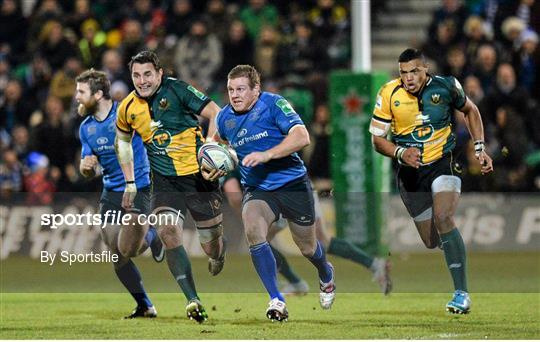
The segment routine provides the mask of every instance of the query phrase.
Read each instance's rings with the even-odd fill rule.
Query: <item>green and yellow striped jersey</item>
[[[452,132],[451,120],[455,109],[460,109],[466,104],[466,97],[460,84],[454,77],[428,76],[427,82],[419,94],[411,94],[404,88],[400,78],[388,82],[379,90],[373,115],[374,120],[391,124],[394,144],[405,147],[417,147],[421,152],[421,160],[422,164],[428,164],[439,159],[455,147],[455,138]]]
[[[117,117],[117,128],[128,133],[135,131],[141,136],[147,151],[151,168],[155,172],[165,176],[176,176],[193,174],[199,171],[199,167],[197,159],[197,151],[204,141],[197,117],[196,117],[211,100],[205,95],[187,83],[173,78],[163,78],[161,86],[151,98],[147,99],[139,97],[135,91],[131,92],[120,104]]]

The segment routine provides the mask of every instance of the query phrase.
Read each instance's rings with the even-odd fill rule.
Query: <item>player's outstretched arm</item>
[[[242,161],[243,166],[253,167],[271,160],[272,159],[280,159],[300,150],[310,144],[309,133],[304,125],[296,125],[291,128],[283,141],[279,144],[270,149],[263,152],[253,152],[247,155]]]
[[[477,106],[469,99],[467,99],[464,106],[460,110],[465,114],[465,121],[472,139],[473,139],[476,159],[480,162],[482,175],[493,171],[493,165],[491,157],[487,154],[485,150],[483,125],[481,115]]]
[[[116,130],[115,147],[116,154],[126,182],[126,185],[122,202],[122,206],[127,209],[131,208],[137,191],[134,174],[133,151],[131,142],[132,138],[132,134],[128,134],[118,129]]]

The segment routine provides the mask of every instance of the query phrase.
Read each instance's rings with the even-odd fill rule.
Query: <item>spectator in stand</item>
[[[17,158],[21,161],[25,159],[30,151],[29,148],[29,133],[27,127],[22,125],[18,125],[13,128],[11,144],[10,148],[17,154]]]
[[[22,174],[22,169],[20,161],[18,160],[16,152],[10,149],[3,151],[2,156],[2,162],[0,162],[0,198],[3,200],[9,199],[13,194],[14,192],[18,192],[22,191],[23,187]]]
[[[215,34],[222,43],[227,39],[229,30],[231,26],[231,16],[227,13],[224,0],[209,0],[207,4],[206,16],[208,23],[208,28],[209,32]]]
[[[442,6],[434,12],[431,22],[428,29],[428,35],[429,37],[428,42],[431,44],[436,44],[440,24],[444,22],[450,21],[453,27],[456,31],[455,35],[452,38],[451,44],[459,42],[456,40],[463,36],[463,30],[466,18],[468,17],[468,12],[466,7],[462,5],[461,0],[442,0]]]
[[[171,5],[167,13],[167,17],[166,30],[168,34],[174,37],[173,39],[179,39],[189,32],[191,26],[191,22],[193,18],[196,14],[192,9],[192,5],[190,0],[173,0]]]
[[[284,76],[294,76],[302,79],[314,72],[323,72],[329,70],[329,65],[328,56],[326,50],[319,40],[313,37],[311,25],[306,20],[295,24],[295,32],[292,41],[286,43],[279,48],[277,59],[279,75]]]
[[[348,15],[347,10],[343,6],[336,4],[334,0],[318,0],[316,6],[309,11],[308,16],[315,29],[313,34],[323,41],[323,44],[329,44],[339,32],[348,28]]]
[[[268,26],[275,28],[277,28],[279,20],[279,16],[276,7],[264,0],[249,0],[249,4],[241,10],[239,17],[246,27],[249,34],[253,39],[258,39],[263,27]]]
[[[32,14],[29,20],[29,27],[28,38],[29,36],[28,46],[31,51],[35,50],[36,46],[34,42],[38,42],[41,40],[39,38],[44,27],[48,21],[52,20],[59,21],[63,19],[64,13],[60,5],[57,0],[43,0],[39,6],[40,7],[34,7]]]
[[[209,32],[205,20],[199,17],[193,21],[189,33],[180,39],[177,45],[175,54],[176,70],[180,77],[190,83],[195,83],[205,92],[211,91],[213,86],[213,79],[222,64],[221,44],[215,35]]]
[[[255,66],[263,78],[267,79],[271,79],[276,76],[277,70],[276,63],[277,65],[277,57],[280,46],[280,37],[278,32],[271,26],[264,26],[256,42],[255,51]]]
[[[513,54],[515,52],[519,49],[520,38],[521,34],[525,29],[526,27],[523,21],[516,17],[508,17],[503,23],[502,30],[503,34],[503,38],[500,40],[501,44],[501,48],[499,51],[499,60],[506,62],[510,62]]]
[[[10,133],[16,124],[24,125],[28,125],[30,117],[32,113],[32,103],[23,97],[23,91],[20,82],[13,79],[8,82],[4,92],[4,102],[0,107],[0,126],[6,129],[7,133]]]
[[[70,108],[72,103],[76,88],[76,83],[75,79],[83,70],[81,61],[75,57],[69,57],[65,62],[64,67],[53,75],[50,85],[49,94],[60,99],[62,102],[64,108]]]
[[[254,42],[247,34],[244,24],[238,20],[234,20],[231,24],[227,32],[227,36],[223,43],[222,53],[223,57],[223,62],[218,77],[220,79],[226,78],[229,71],[237,65],[245,64],[254,65]]]
[[[510,1],[498,1],[497,11],[495,17],[493,27],[494,27],[495,39],[499,40],[503,39],[503,34],[502,29],[504,25],[503,22],[508,18],[513,16],[519,18],[526,27],[530,27],[538,32],[540,28],[540,2],[533,0],[514,0]]]
[[[517,114],[510,106],[503,106],[498,108],[496,112],[495,129],[493,139],[489,139],[496,145],[490,148],[493,150],[493,157],[494,167],[497,167],[497,172],[494,176],[495,187],[494,191],[522,191],[527,189],[526,176],[527,172],[527,168],[524,162],[524,158],[527,151],[527,138],[525,134],[525,126],[521,115]]]
[[[497,53],[493,45],[489,44],[486,44],[479,47],[476,58],[475,63],[473,67],[472,72],[480,81],[484,92],[487,93],[494,82],[496,77],[497,63]]]
[[[44,102],[47,96],[52,76],[52,71],[48,62],[43,57],[36,53],[28,65],[21,65],[15,73],[16,77],[21,81],[25,90],[24,94],[25,100],[31,103],[40,103]]]
[[[139,52],[145,49],[145,45],[142,26],[140,22],[136,20],[132,19],[127,19],[122,25],[122,42],[119,47],[119,50],[123,58],[123,62],[122,65],[125,66],[129,63],[131,56],[135,55]]]
[[[49,170],[49,160],[44,154],[33,152],[28,155],[26,162],[26,166],[28,170],[24,177],[24,187],[27,193],[26,204],[29,205],[46,205],[52,203],[54,196],[53,194],[56,190],[56,182],[60,176],[59,169],[54,167]]]
[[[465,79],[470,73],[468,66],[466,63],[467,62],[465,54],[462,48],[458,46],[455,46],[450,48],[446,56],[445,64],[443,65],[442,72],[443,75],[448,76],[450,75],[456,77],[462,85]]]
[[[74,7],[73,12],[68,14],[65,20],[65,26],[70,29],[74,32],[82,31],[82,26],[84,22],[90,19],[95,20],[91,9],[89,0],[74,0]]]
[[[55,166],[62,170],[73,159],[73,155],[70,155],[70,150],[75,144],[70,147],[70,140],[68,137],[69,132],[65,129],[65,125],[62,120],[65,115],[62,102],[58,97],[49,96],[45,104],[45,117],[42,123],[37,126],[31,133],[31,142],[32,150],[39,152],[47,156],[53,166]]]
[[[140,23],[145,36],[151,32],[153,12],[153,8],[151,0],[134,0],[133,6],[128,9],[127,13],[127,17]]]
[[[12,58],[14,63],[20,63],[26,54],[26,48],[27,30],[28,24],[26,19],[22,14],[18,1],[12,0],[3,0],[0,6],[0,21],[3,25],[0,25],[0,52],[9,54],[10,58]]]
[[[422,49],[427,57],[435,62],[438,70],[442,70],[446,64],[446,57],[450,48],[456,40],[456,29],[455,24],[452,20],[447,20],[439,23],[437,27],[436,36],[434,41],[429,41]]]
[[[106,49],[106,33],[102,31],[98,22],[94,19],[87,19],[81,24],[80,29],[82,38],[80,39],[78,44],[80,57],[83,63],[86,68],[91,68],[97,66],[101,60],[102,56]]]
[[[330,167],[329,163],[330,159],[330,138],[331,134],[330,113],[328,106],[325,104],[320,104],[315,111],[315,116],[310,128],[310,134],[312,138],[311,140],[314,144],[313,150],[309,159],[308,169],[310,176],[313,180],[326,179],[330,179]]]
[[[476,16],[471,16],[466,20],[464,30],[465,38],[464,42],[465,46],[465,50],[466,60],[472,61],[476,58],[479,47],[488,43],[489,43],[486,30],[484,21],[480,17]]]
[[[538,47],[539,38],[537,33],[531,30],[524,30],[520,37],[520,46],[519,50],[515,52],[512,59],[512,63],[518,76],[518,83],[526,89],[532,96],[532,97],[540,100],[540,77],[537,75],[540,71],[540,51]]]
[[[37,51],[41,56],[47,60],[53,72],[62,68],[67,58],[77,56],[77,51],[74,45],[64,37],[63,29],[64,29],[60,21],[54,20],[49,20],[44,26],[39,35],[39,43]]]
[[[497,76],[495,84],[487,94],[485,100],[485,116],[493,123],[495,122],[497,110],[502,107],[505,106],[509,108],[518,116],[527,121],[529,101],[529,96],[527,92],[524,88],[517,85],[515,72],[511,64],[503,63],[497,68]]]
[[[130,77],[128,72],[122,61],[122,57],[119,51],[115,49],[109,49],[104,52],[103,56],[101,61],[102,69],[106,74],[111,83],[114,83],[118,81],[124,83],[128,88],[131,83]]]
[[[9,62],[6,54],[4,54],[0,53],[0,105],[2,105],[4,100],[4,97],[3,99],[5,89],[8,83],[11,78],[11,74],[12,72],[10,62]]]

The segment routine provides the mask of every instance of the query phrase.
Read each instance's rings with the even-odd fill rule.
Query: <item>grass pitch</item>
[[[288,298],[289,323],[270,323],[264,315],[268,299],[258,280],[248,257],[233,256],[228,259],[225,270],[216,278],[206,274],[206,259],[193,259],[193,267],[199,290],[210,317],[209,321],[200,325],[185,318],[185,299],[178,292],[164,264],[157,265],[148,259],[137,260],[151,298],[158,310],[158,319],[122,320],[134,308],[134,302],[118,283],[109,265],[83,265],[68,267],[46,266],[24,258],[9,258],[1,263],[0,338],[5,339],[282,339],[501,339],[540,339],[540,253],[498,254],[489,253],[473,254],[469,257],[469,274],[473,305],[471,314],[464,316],[453,316],[444,312],[444,306],[450,298],[451,282],[441,254],[430,254],[393,256],[395,292],[386,298],[378,293],[376,285],[369,281],[370,275],[355,264],[336,258],[332,259],[337,273],[338,296],[332,310],[324,311],[319,308],[314,269],[302,258],[291,258],[291,263],[309,282],[313,292],[305,296]]]

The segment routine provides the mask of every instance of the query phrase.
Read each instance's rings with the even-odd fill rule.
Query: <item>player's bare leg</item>
[[[201,304],[196,289],[191,268],[191,264],[183,245],[183,218],[178,222],[172,223],[165,218],[166,215],[177,217],[177,212],[173,209],[161,207],[156,210],[158,217],[158,222],[167,222],[167,224],[161,224],[157,226],[158,233],[164,245],[167,262],[168,267],[175,280],[179,285],[188,301],[186,308],[186,313],[189,318],[195,320],[200,323],[204,322],[209,317]]]
[[[316,235],[314,225],[306,226],[299,225],[289,220],[289,225],[293,239],[299,248],[301,252],[318,270],[320,286],[320,293],[319,300],[320,304],[323,309],[330,309],[335,299],[335,280],[333,267],[326,259],[325,251],[323,247],[316,239]]]
[[[455,289],[454,295],[452,299],[446,306],[446,310],[451,313],[460,314],[465,314],[469,312],[471,302],[468,294],[466,274],[466,251],[464,243],[460,233],[456,226],[453,218],[458,204],[460,192],[461,182],[459,178],[452,176],[440,176],[432,183],[433,197],[433,215],[435,226],[441,238],[441,246],[444,252],[447,265],[452,277]]]
[[[125,257],[134,257],[145,251],[148,246],[144,240],[144,238],[148,231],[149,227],[148,224],[140,225],[138,221],[138,214],[131,214],[131,219],[127,225],[122,226],[119,233],[118,242],[118,248],[121,254]]]
[[[277,280],[277,273],[276,262],[270,246],[267,240],[267,236],[268,230],[271,224],[275,219],[275,215],[269,206],[265,201],[253,199],[244,203],[242,211],[242,219],[244,226],[246,238],[248,243],[253,264],[259,277],[270,297],[270,301],[269,306],[266,312],[266,316],[273,321],[280,321],[287,320],[288,314],[284,298],[278,289]]]
[[[226,246],[223,234],[223,228],[222,221],[223,215],[221,214],[214,218],[204,221],[197,221],[196,224],[201,247],[205,253],[209,258],[209,266],[208,264],[209,272],[214,276],[220,273],[223,268],[225,259]]]
[[[130,257],[127,257],[120,253],[118,246],[120,245],[120,232],[122,228],[120,226],[112,225],[104,228],[101,233],[104,242],[111,252],[118,255],[118,261],[113,263],[114,270],[118,278],[129,292],[137,303],[137,305],[133,312],[125,317],[127,319],[142,317],[143,318],[153,318],[157,316],[157,311],[147,295],[142,282],[141,276],[136,266],[133,262]]]

